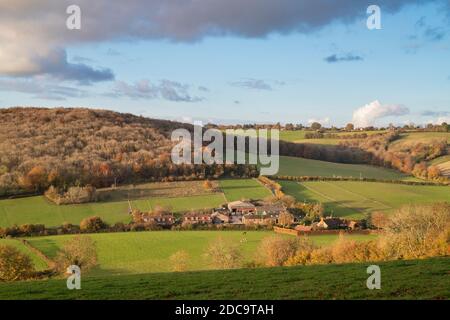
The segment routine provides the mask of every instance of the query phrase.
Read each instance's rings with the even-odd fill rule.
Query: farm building
[[[264,202],[258,202],[256,206],[256,213],[259,215],[278,215],[286,211],[286,210],[282,203],[273,203],[275,204]]]
[[[233,201],[235,202],[230,202],[227,207],[231,214],[241,214],[256,213],[256,207],[252,203],[241,201]]]
[[[172,216],[174,215],[147,215],[143,217],[143,221],[146,222],[153,222],[160,226],[166,227],[170,227],[171,226],[175,223],[175,218]]]
[[[211,215],[212,221],[212,223],[217,224],[226,224],[230,223],[230,218],[228,214],[226,214],[219,212],[215,212]]]
[[[207,224],[212,223],[213,220],[212,215],[208,214],[198,213],[190,213],[183,216],[182,224],[184,225],[193,224]]]
[[[278,216],[270,214],[262,215],[251,214],[247,214],[242,217],[242,222],[246,225],[256,225],[254,224],[261,225],[270,225],[277,224],[278,220]]]
[[[355,221],[342,219],[338,218],[333,218],[330,217],[326,218],[321,218],[320,222],[314,224],[314,228],[317,229],[327,229],[329,230],[334,229],[355,229],[359,227],[358,222]]]

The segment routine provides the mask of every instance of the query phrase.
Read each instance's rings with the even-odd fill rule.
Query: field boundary
[[[396,184],[416,186],[424,186],[449,187],[450,184],[446,183],[439,182],[417,181],[413,181],[381,179],[365,178],[343,177],[333,177],[311,176],[284,176],[274,175],[272,176],[268,176],[269,179],[276,180],[295,181],[299,182],[318,181],[347,181],[362,182],[385,183]]]
[[[47,265],[49,270],[53,269],[55,267],[56,263],[51,259],[47,256],[41,251],[32,245],[25,239],[13,239],[16,240],[21,243],[25,246],[32,252],[34,253],[44,261]]]

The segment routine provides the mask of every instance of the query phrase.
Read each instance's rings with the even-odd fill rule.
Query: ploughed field
[[[0,283],[0,299],[200,299],[234,299],[238,300],[253,299],[450,299],[450,274],[448,273],[449,257],[421,260],[382,262],[377,263],[380,267],[382,275],[381,290],[368,290],[366,284],[368,263],[359,264],[327,265],[250,269],[208,271],[177,273],[165,273],[128,275],[109,277],[82,277],[82,290],[67,290],[65,279],[54,279],[46,281],[33,281],[13,283]]]
[[[423,204],[450,201],[450,187],[446,186],[426,186],[373,182],[345,181],[314,181],[306,182],[284,181],[278,181],[282,185],[284,193],[294,196],[298,201],[311,202],[320,202],[324,204],[326,211],[326,215],[330,215],[348,218],[360,219],[366,217],[368,213],[376,211],[384,212],[388,213],[404,205],[411,204]]]

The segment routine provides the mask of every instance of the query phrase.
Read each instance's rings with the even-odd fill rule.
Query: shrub
[[[268,267],[281,266],[290,258],[294,256],[298,248],[299,244],[298,239],[294,238],[289,238],[277,236],[271,236],[263,239],[260,244],[257,251],[257,259],[263,264]]]
[[[220,269],[228,269],[237,268],[242,265],[242,254],[239,247],[235,243],[230,240],[225,240],[222,238],[218,238],[208,246],[205,254],[207,258],[209,258],[213,267]]]
[[[96,266],[97,262],[97,257],[95,245],[94,241],[90,237],[86,236],[77,235],[67,242],[64,246],[62,250],[58,252],[56,259],[56,268],[59,272],[64,273],[69,266],[74,265],[78,266],[82,271],[87,271]]]
[[[177,252],[170,256],[170,262],[172,269],[172,271],[177,272],[182,272],[188,270],[189,266],[189,255],[186,251],[182,250],[181,251],[177,251]]]
[[[31,277],[34,272],[34,268],[31,260],[29,256],[25,255],[15,248],[10,246],[0,246],[0,281],[12,281],[23,280]]]
[[[406,206],[398,210],[391,218],[388,225],[385,230],[385,234],[381,237],[380,242],[387,255],[388,258],[405,259],[409,259],[422,258],[447,254],[447,244],[446,237],[450,227],[450,204],[437,204],[429,206],[413,206],[415,205]]]
[[[97,232],[104,229],[108,228],[108,225],[105,223],[103,221],[100,217],[94,216],[95,217],[90,217],[86,218],[81,221],[80,226],[81,231],[90,232]]]

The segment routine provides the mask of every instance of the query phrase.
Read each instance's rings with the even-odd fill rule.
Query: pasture
[[[245,199],[263,199],[267,197],[272,195],[270,191],[255,179],[226,179],[222,180],[219,180],[219,185],[224,194],[226,199],[228,202]]]
[[[0,200],[0,227],[8,227],[13,225],[32,224],[43,224],[49,227],[58,226],[66,222],[78,225],[82,219],[92,216],[98,216],[111,225],[120,221],[126,223],[130,221],[129,210],[128,198],[132,207],[145,211],[151,210],[156,206],[170,207],[176,213],[195,210],[214,208],[226,202],[223,193],[207,191],[203,188],[202,181],[190,182],[151,183],[125,186],[112,189],[99,189],[101,201],[83,204],[65,205],[56,205],[42,196]],[[218,186],[218,182],[212,182],[214,188]]]
[[[325,181],[303,182],[299,183],[292,181],[279,181],[285,193],[294,196],[298,201],[315,202],[322,202],[325,207],[327,215],[358,219],[365,218],[369,212],[379,211],[388,213],[404,205],[411,204],[423,204],[447,201],[450,201],[450,188],[446,186],[413,186],[396,184],[373,182],[335,181]]]
[[[89,235],[95,242],[97,248],[99,267],[93,271],[93,275],[140,273],[165,272],[171,272],[170,256],[178,251],[183,250],[189,254],[189,270],[207,270],[212,268],[204,253],[209,244],[220,238],[232,241],[241,247],[244,257],[248,262],[254,258],[256,249],[263,238],[274,235],[272,231],[249,231],[245,234],[241,231],[156,231],[152,232],[138,232],[95,234]],[[72,235],[56,236],[29,238],[30,244],[52,259],[57,252]],[[328,245],[337,239],[338,235],[322,235],[310,237],[318,245]],[[373,235],[349,235],[353,239],[361,241],[371,239]],[[287,235],[283,237],[292,237]]]
[[[316,131],[298,130],[293,131],[289,130],[284,130],[280,132],[280,140],[289,142],[302,143],[318,144],[331,145],[338,145],[342,141],[346,141],[339,138],[333,138],[311,139],[306,139],[305,136],[306,133],[313,133]],[[341,137],[346,137],[350,136],[354,134],[360,134],[365,133],[370,136],[374,134],[383,133],[383,131],[358,131],[354,132],[326,132],[328,133],[335,134]]]
[[[389,145],[389,149],[393,151],[398,151],[408,147],[415,144],[420,143],[427,144],[434,140],[446,140],[449,145],[450,141],[450,132],[410,132],[408,133],[402,133],[400,139],[394,141]]]
[[[448,273],[449,257],[404,261],[378,262],[383,274],[381,290],[368,290],[366,284],[368,263],[359,263],[339,265],[321,265],[290,267],[247,269],[193,272],[128,275],[111,277],[88,277],[82,279],[82,290],[67,290],[65,279],[57,279],[11,283],[0,283],[0,299],[144,299],[187,299],[191,300],[212,299],[233,299],[237,300],[264,299],[328,299],[332,300],[339,299],[450,299],[450,277]]]
[[[359,177],[367,178],[391,180],[401,180],[407,178],[408,176],[397,171],[389,169],[367,165],[346,164],[329,162],[322,161],[302,158],[280,156],[280,169],[278,175],[295,176],[310,176],[333,177],[337,176],[346,177],[361,178]]]

